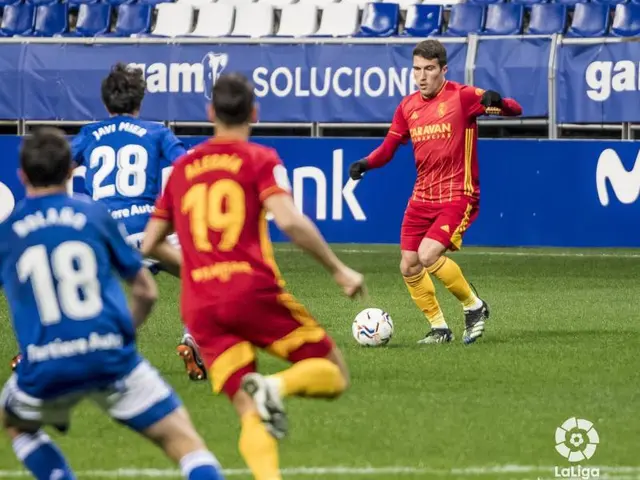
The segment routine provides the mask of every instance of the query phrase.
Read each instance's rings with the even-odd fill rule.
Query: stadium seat
[[[515,4],[526,5],[542,4],[546,3],[546,0],[511,0],[511,2]]]
[[[291,5],[287,5],[283,7],[277,36],[283,36],[296,37],[309,36],[315,34],[318,29],[318,7],[309,3],[298,3]]]
[[[258,0],[262,3],[266,3],[271,5],[275,8],[283,8],[284,6],[293,4],[296,0]]]
[[[16,5],[11,5],[4,8],[1,25],[0,26],[0,37],[9,37],[17,35],[29,35],[33,28],[35,13],[35,7],[30,4],[18,4]]]
[[[421,3],[424,5],[432,5],[451,6],[456,4],[465,3],[465,0],[423,0]]]
[[[586,3],[576,5],[571,24],[566,35],[572,37],[597,37],[604,36],[607,30],[609,19],[609,6],[600,4]]]
[[[443,7],[439,5],[415,5],[408,8],[404,28],[404,34],[409,36],[418,37],[426,37],[439,34],[442,26],[443,12]]]
[[[189,36],[206,37],[221,37],[230,35],[233,29],[234,23],[234,16],[235,10],[233,6],[229,4],[211,3],[200,7],[196,26]]]
[[[330,36],[337,37],[350,36],[354,35],[358,28],[358,20],[359,8],[357,4],[353,3],[342,2],[340,3],[333,3],[324,7],[319,28],[315,35],[318,36]]]
[[[235,6],[235,23],[230,36],[250,37],[255,38],[273,35],[274,31],[274,11],[271,5],[260,3],[255,4],[244,4]]]
[[[457,4],[452,6],[447,30],[444,33],[445,36],[460,36],[464,37],[472,33],[480,33],[484,24],[485,18],[485,9],[482,5],[462,4]]]
[[[176,3],[185,5],[189,5],[197,9],[201,7],[202,6],[214,3],[214,0],[177,0],[177,2]]]
[[[382,0],[386,3],[394,3],[399,5],[399,7],[403,10],[407,10],[409,7],[422,3],[421,0]]]
[[[105,36],[128,37],[132,35],[149,33],[151,22],[153,6],[148,5],[126,4],[118,7],[116,24],[113,33],[102,34]]]
[[[362,20],[357,36],[372,37],[388,37],[393,35],[397,35],[400,13],[399,5],[394,3],[368,3],[364,8]]]
[[[302,3],[311,4],[315,5],[319,8],[321,9],[328,5],[333,4],[331,3],[335,3],[339,0],[299,0],[301,4]]]
[[[78,13],[77,21],[75,30],[62,35],[63,36],[72,36],[87,37],[100,36],[108,32],[111,24],[112,9],[109,4],[101,3],[95,4],[86,4],[80,5]]]
[[[531,9],[528,33],[535,35],[544,35],[563,34],[566,28],[567,16],[567,6],[560,4],[538,4],[532,5]]]
[[[135,0],[103,0],[105,1],[114,7],[118,7],[118,6],[126,4],[130,4],[135,3]]]
[[[68,0],[68,2],[70,9],[76,9],[80,7],[80,5],[87,4],[93,4],[100,3],[100,0]]]
[[[41,5],[36,8],[35,21],[35,25],[31,35],[33,36],[50,37],[68,32],[68,22],[69,6],[66,4],[59,3],[51,5]]]
[[[21,0],[0,0],[0,9],[1,9],[6,6],[13,5],[15,5],[21,3]]]
[[[172,0],[138,0],[138,2],[137,3],[145,5],[151,5],[153,6],[165,3],[170,3],[174,1]]]
[[[627,0],[590,0],[594,3],[603,4],[607,5],[612,6],[620,4],[624,4],[627,3]]]
[[[194,18],[194,10],[192,6],[182,3],[162,3],[156,6],[157,16],[155,26],[150,34],[153,36],[171,37],[184,36],[191,32]]]
[[[344,3],[351,3],[355,4],[361,9],[363,9],[367,4],[372,3],[377,3],[381,1],[382,0],[340,0]]]
[[[42,5],[51,5],[57,3],[58,0],[27,0],[24,2],[32,5],[36,7]]]
[[[556,3],[557,3],[569,6],[574,6],[580,3],[582,3],[585,1],[583,0],[552,0]]]
[[[489,35],[516,35],[521,34],[524,14],[524,6],[511,3],[504,3],[502,4],[492,4],[487,7],[485,25],[482,34]]]
[[[504,0],[468,0],[467,4],[468,3],[479,5],[487,5],[499,3],[503,3]]]
[[[616,6],[612,27],[610,32],[612,36],[625,37],[635,37],[640,36],[640,5],[634,4],[622,4]]]
[[[228,4],[236,6],[237,5],[244,5],[251,4],[255,2],[255,0],[217,0],[218,2],[219,3],[224,4]]]

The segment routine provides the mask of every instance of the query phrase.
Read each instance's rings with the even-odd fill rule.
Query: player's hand
[[[333,275],[335,281],[342,289],[346,296],[352,298],[359,295],[366,296],[367,292],[364,282],[364,276],[348,267],[344,266],[337,271]]]
[[[350,165],[349,172],[350,178],[354,180],[358,180],[362,178],[368,167],[367,161],[366,159],[362,159],[355,162]]]
[[[488,90],[483,93],[480,103],[484,106],[487,113],[499,114],[501,109],[503,105],[501,96],[497,91]]]

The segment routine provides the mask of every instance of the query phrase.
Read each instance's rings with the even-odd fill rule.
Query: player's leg
[[[431,220],[428,215],[410,204],[406,210],[401,229],[401,258],[400,269],[406,286],[414,302],[423,313],[431,328],[424,338],[417,343],[434,344],[450,342],[454,337],[446,322],[444,316],[436,297],[435,287],[429,274],[421,263],[418,254],[419,246],[430,225]]]
[[[60,399],[56,402],[44,402],[29,396],[18,388],[15,374],[9,378],[0,395],[0,420],[5,430],[12,442],[13,449],[17,457],[21,462],[33,475],[38,480],[49,480],[53,478],[61,480],[74,480],[75,476],[62,453],[47,434],[40,428],[46,424],[52,424],[62,431],[68,428],[71,408],[78,402],[73,396],[66,399]]]
[[[176,353],[184,361],[185,369],[190,379],[195,381],[200,380],[205,380],[207,377],[206,369],[201,357],[197,343],[185,325],[183,328],[183,335],[180,342],[176,348]],[[145,266],[155,275],[163,271],[179,279],[179,272],[164,266],[155,259],[147,258],[144,261]],[[144,237],[144,231],[139,231],[138,233],[132,234],[127,237],[127,241],[136,249],[140,249],[141,244]],[[180,245],[176,234],[172,234],[167,237],[167,241],[173,246],[179,249]],[[138,230],[141,228],[144,230],[144,225],[136,224],[127,227]]]
[[[190,480],[219,480],[223,479],[219,462],[206,446],[194,427],[188,414],[173,390],[147,361],[143,360],[132,372],[115,384],[108,390],[91,393],[91,398],[113,418],[149,439],[161,448],[170,459],[180,466],[183,478]]]
[[[489,317],[489,311],[487,303],[478,297],[467,280],[458,264],[445,254],[447,250],[457,250],[461,247],[463,234],[477,215],[477,208],[474,204],[466,202],[458,202],[444,208],[431,227],[422,241],[418,250],[420,261],[426,268],[429,273],[439,279],[444,285],[462,304],[465,316],[465,330],[463,336],[463,343],[472,343],[484,334],[485,322]]]

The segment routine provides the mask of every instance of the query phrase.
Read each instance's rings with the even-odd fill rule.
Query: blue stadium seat
[[[555,3],[557,3],[570,6],[574,6],[580,3],[582,3],[586,0],[554,0]]]
[[[108,32],[111,24],[112,9],[110,4],[98,3],[96,4],[86,4],[80,5],[77,20],[75,31],[64,34],[62,36],[88,37],[101,36]]]
[[[59,0],[26,0],[26,3],[36,6],[47,5],[51,5],[59,2],[57,1]]]
[[[51,5],[41,5],[36,8],[35,23],[34,29],[31,35],[33,36],[50,37],[64,33],[68,31],[68,20],[69,8],[67,4],[58,3]]]
[[[163,3],[170,3],[174,1],[172,0],[138,0],[138,3],[148,5],[155,5],[153,6]]]
[[[482,5],[462,4],[454,4],[451,9],[448,27],[444,35],[447,36],[466,36],[472,33],[480,33],[484,24],[485,16],[485,9]]]
[[[70,8],[75,9],[80,7],[80,5],[89,4],[93,4],[100,3],[100,0],[68,0],[68,5],[69,3]]]
[[[523,19],[524,15],[524,6],[510,3],[488,5],[487,9],[485,25],[482,34],[491,35],[513,35],[520,34],[522,30]]]
[[[488,5],[492,4],[503,3],[504,0],[468,0],[468,3],[479,5]]]
[[[106,2],[115,7],[126,4],[131,4],[135,3],[136,0],[105,0]]]
[[[635,37],[640,36],[640,5],[634,4],[623,4],[616,7],[610,34],[613,36],[624,37]]]
[[[148,34],[151,26],[152,13],[153,7],[149,5],[129,4],[118,6],[116,26],[113,33],[102,34],[106,36],[127,37],[136,34]]]
[[[373,37],[388,37],[397,34],[400,14],[399,5],[396,3],[368,3],[364,6],[364,10],[361,24],[356,36]]]
[[[443,7],[439,5],[412,5],[407,8],[406,20],[404,27],[404,34],[413,37],[427,37],[433,35],[439,34],[441,30],[443,17]]]
[[[530,6],[528,5],[541,4],[546,3],[546,0],[512,0],[512,3],[516,4],[525,5]]]
[[[3,12],[2,21],[0,25],[0,37],[10,37],[16,35],[27,35],[32,31],[34,22],[35,12],[35,6],[28,4],[18,4],[5,7]]]
[[[0,9],[6,6],[13,5],[15,5],[21,2],[21,0],[0,0]]]
[[[590,0],[594,3],[603,4],[611,6],[627,3],[627,0]]]
[[[569,37],[600,37],[606,34],[609,21],[609,6],[605,5],[589,3],[585,3],[576,5],[571,24],[566,35]]]
[[[567,6],[559,4],[535,4],[531,8],[528,34],[539,35],[544,35],[563,34],[566,28],[567,16]]]

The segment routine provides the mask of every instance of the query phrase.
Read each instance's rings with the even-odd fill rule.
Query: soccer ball
[[[358,313],[352,324],[352,332],[355,339],[360,345],[367,346],[379,346],[386,345],[392,338],[394,331],[394,324],[389,314],[381,309],[377,308],[368,308]]]

